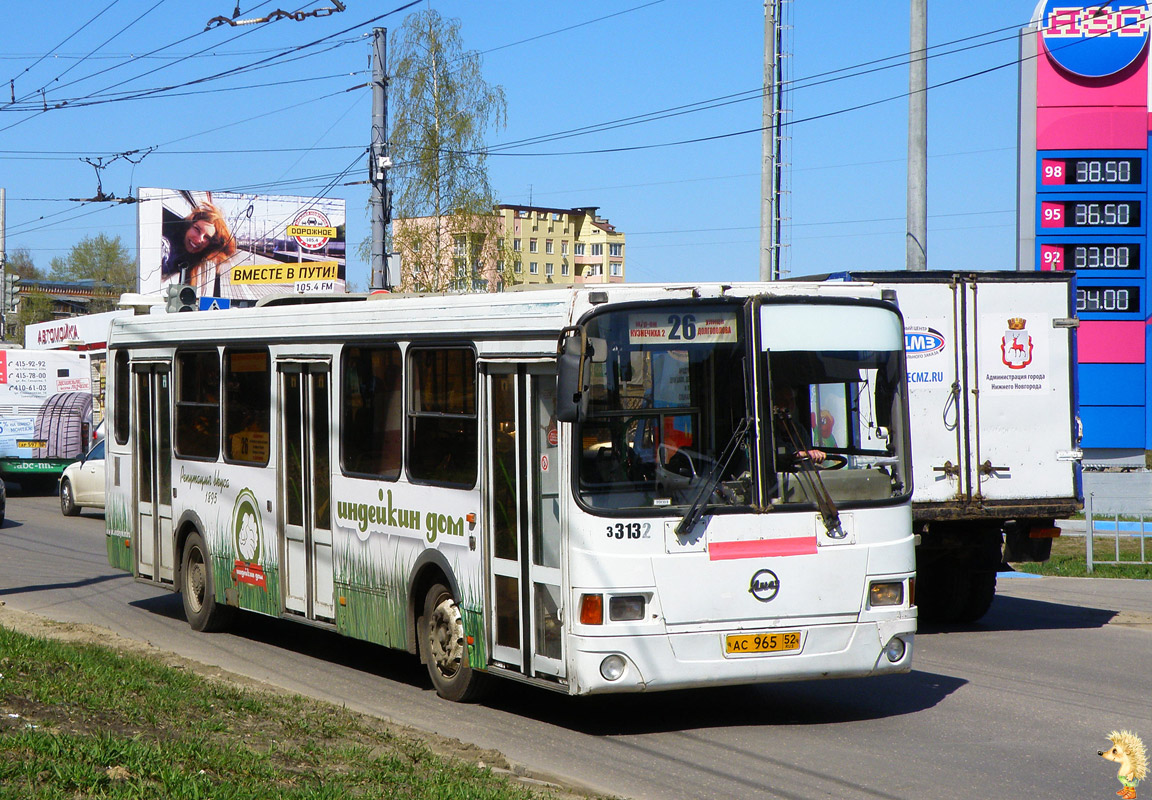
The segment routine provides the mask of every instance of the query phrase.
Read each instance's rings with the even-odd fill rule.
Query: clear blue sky
[[[368,235],[367,187],[343,185],[367,177],[362,149],[369,140],[371,98],[366,83],[372,26],[398,27],[405,12],[371,22],[404,2],[344,0],[348,10],[322,18],[203,30],[211,16],[231,16],[236,0],[72,0],[21,4],[0,46],[0,179],[7,192],[8,251],[26,247],[42,270],[87,235],[117,235],[135,254],[135,207],[73,201],[95,195],[97,172],[84,158],[101,164],[102,191],[124,198],[142,186],[308,195],[322,191],[347,201],[349,242]],[[486,78],[508,94],[508,126],[489,135],[492,146],[724,98],[715,107],[590,134],[516,147],[489,158],[493,184],[501,202],[564,207],[595,206],[627,235],[628,280],[750,280],[758,276],[760,134],[756,132],[667,147],[575,154],[722,136],[760,127],[764,8],[759,0],[629,0],[554,4],[432,0],[431,7],[461,21],[465,45],[482,53]],[[905,260],[908,4],[789,3],[791,56],[790,217],[786,265],[794,276],[843,269],[900,269]],[[992,71],[931,90],[929,105],[929,268],[1015,268],[1017,29],[1030,19],[1033,2],[929,2],[929,86]],[[327,0],[300,5],[243,0],[242,17],[331,6]],[[348,279],[366,289],[367,266],[352,256]],[[264,67],[209,81],[204,78],[266,60]]]

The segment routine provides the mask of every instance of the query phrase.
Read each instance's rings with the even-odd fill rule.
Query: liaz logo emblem
[[[945,344],[944,336],[940,331],[926,326],[906,326],[905,338],[906,344],[906,352],[909,357],[920,357],[932,355],[943,351]]]
[[[777,576],[773,571],[766,569],[762,569],[755,573],[752,577],[749,591],[756,599],[762,602],[768,602],[774,599],[779,591],[779,580]]]

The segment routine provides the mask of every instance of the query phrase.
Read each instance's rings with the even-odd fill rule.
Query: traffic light
[[[166,311],[171,312],[186,312],[198,310],[198,298],[195,290],[192,286],[185,284],[170,284],[165,287]]]

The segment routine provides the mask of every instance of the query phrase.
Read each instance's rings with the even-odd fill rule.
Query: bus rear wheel
[[[489,676],[477,672],[469,666],[466,639],[461,612],[452,592],[442,584],[434,584],[426,593],[422,617],[418,620],[418,626],[421,654],[435,689],[440,696],[451,701],[466,702],[479,699],[486,690]]]
[[[193,629],[199,631],[212,631],[221,630],[231,621],[233,609],[227,606],[220,606],[215,599],[211,563],[202,536],[197,532],[193,532],[186,539],[182,555],[180,576],[183,605],[188,622]]]

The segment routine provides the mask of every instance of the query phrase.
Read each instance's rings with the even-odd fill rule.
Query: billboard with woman
[[[267,295],[283,293],[329,293],[346,291],[345,226],[345,204],[343,199],[241,194],[228,192],[141,188],[138,197],[139,291],[156,294],[169,284],[190,284],[200,297],[226,298],[236,305],[248,305]]]

